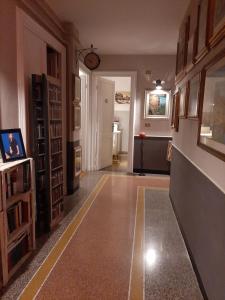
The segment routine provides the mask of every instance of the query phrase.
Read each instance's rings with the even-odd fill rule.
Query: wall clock
[[[93,70],[97,68],[99,66],[100,62],[100,57],[94,52],[89,52],[84,58],[84,62],[85,66],[91,70]]]

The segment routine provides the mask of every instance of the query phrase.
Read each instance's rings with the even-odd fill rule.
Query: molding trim
[[[208,174],[207,174],[195,163],[187,156],[173,143],[172,142],[172,146],[184,156],[191,164],[195,167],[206,177],[218,188],[221,192],[225,194],[225,190],[219,185],[211,178],[210,178]]]

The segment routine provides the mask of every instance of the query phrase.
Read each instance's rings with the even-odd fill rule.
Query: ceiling
[[[160,54],[175,54],[178,34],[178,29],[190,0],[187,0],[101,0],[45,0],[59,17],[63,21],[68,21],[73,22],[79,32],[80,40],[84,47],[88,47],[93,43],[98,49],[98,53],[103,54],[133,54],[137,55]]]

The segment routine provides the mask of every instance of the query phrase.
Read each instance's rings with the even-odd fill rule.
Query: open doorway
[[[113,112],[112,135],[112,150],[111,148],[112,157],[110,165],[109,165],[102,169],[106,171],[123,172],[127,172],[128,168],[128,156],[129,134],[130,113],[131,93],[131,76],[123,77],[119,77],[104,76],[103,78],[114,82],[114,91]]]

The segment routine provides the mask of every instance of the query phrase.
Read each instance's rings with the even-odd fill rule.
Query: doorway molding
[[[137,71],[93,71],[92,74],[92,131],[92,157],[91,162],[92,160],[92,166],[93,170],[98,170],[98,162],[97,158],[99,157],[98,143],[99,145],[98,136],[98,121],[99,109],[97,101],[97,81],[98,77],[131,77],[131,101],[130,105],[129,126],[129,130],[128,153],[128,168],[126,172],[133,173],[133,164],[134,142],[134,135],[135,121],[136,99],[136,93],[137,75]]]

